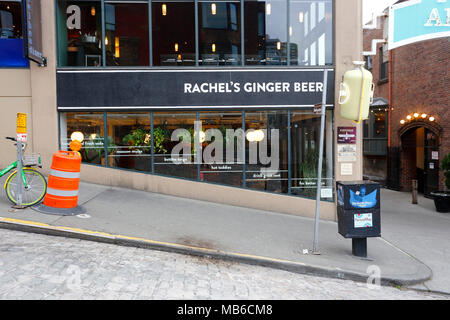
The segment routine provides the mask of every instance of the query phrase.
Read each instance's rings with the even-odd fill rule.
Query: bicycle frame
[[[0,171],[0,177],[1,177],[6,174],[12,170],[17,167],[17,161],[14,162],[6,168]],[[28,187],[25,175],[23,169],[23,167],[21,171],[21,175],[25,188],[27,188]],[[8,182],[12,175],[5,181],[4,188],[5,190]]]

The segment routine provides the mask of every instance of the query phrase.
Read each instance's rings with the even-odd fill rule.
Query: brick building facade
[[[407,191],[411,190],[411,179],[419,180],[419,190],[426,195],[433,191],[444,188],[444,177],[440,165],[444,156],[450,152],[450,97],[449,93],[450,75],[450,37],[414,43],[388,51],[386,44],[378,43],[376,56],[369,58],[376,88],[374,96],[376,101],[381,99],[388,101],[389,107],[385,108],[388,128],[386,152],[385,156],[373,156],[365,150],[364,159],[365,174],[369,176],[373,174],[373,170],[383,164],[385,170],[377,172],[388,186],[395,189]],[[370,51],[372,39],[386,39],[388,24],[388,16],[378,18],[378,28],[364,30],[364,51]],[[380,79],[386,71],[382,69],[387,67],[387,80]],[[367,121],[366,126],[373,126],[373,122]],[[378,162],[378,166],[374,166],[374,162]]]

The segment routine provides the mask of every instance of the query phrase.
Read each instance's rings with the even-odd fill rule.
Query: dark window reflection
[[[69,150],[69,146],[71,142],[71,137],[74,132],[81,133],[83,138],[82,145],[80,152],[83,162],[102,165],[105,165],[105,147],[104,143],[105,139],[104,124],[104,112],[79,112],[75,113],[70,112],[70,113],[60,113],[61,133],[61,146],[62,150]],[[108,148],[112,147],[113,143],[110,136],[107,137]]]
[[[151,171],[151,139],[150,116],[150,112],[136,112],[134,113],[107,113],[107,126],[108,134],[112,139],[112,143],[109,147],[108,162],[108,166],[138,170],[139,171]]]
[[[220,66],[225,65],[239,65],[241,62],[241,41],[240,6],[240,2],[229,2],[222,1],[218,2],[201,2],[198,4],[199,26],[199,53],[200,59],[199,64],[202,65]]]
[[[0,1],[0,39],[22,38],[22,17],[21,4],[20,2],[4,1]]]
[[[200,112],[201,131],[205,133],[201,133],[202,161],[200,172],[200,180],[204,181],[236,186],[240,187],[243,186],[243,167],[244,151],[243,147],[244,139],[244,132],[242,128],[242,111],[220,112],[211,111],[211,112]]]
[[[102,38],[101,15],[101,1],[69,1],[59,0],[57,7],[58,45],[59,66],[73,66],[96,67],[102,65]]]
[[[196,119],[196,113],[172,112],[168,113],[162,112],[153,112],[154,156],[154,173],[177,177],[181,177],[191,179],[197,179],[198,172],[196,163],[197,147],[194,141],[194,127]]]
[[[245,64],[247,65],[287,65],[287,2],[284,0],[273,0],[271,1],[245,1],[245,8]]]
[[[287,120],[287,111],[264,111],[262,112],[246,112],[245,117],[245,123],[246,133],[245,137],[246,167],[246,186],[249,188],[263,190],[280,193],[288,193],[288,148],[287,129],[288,125]]]
[[[149,34],[148,11],[148,5],[141,3],[107,4],[105,6],[105,25],[106,35],[105,39],[106,53],[106,66],[149,66]]]
[[[153,65],[158,66],[190,66],[195,65],[195,6],[193,1],[179,2],[154,2],[152,6],[152,21]]]
[[[291,114],[291,149],[291,178],[292,182],[291,191],[294,194],[313,199],[316,197],[317,185],[319,151],[320,135],[320,116],[309,111],[293,111]],[[328,200],[332,199],[333,179],[333,166],[332,117],[332,111],[327,111],[326,115],[325,134],[322,175],[322,200]]]

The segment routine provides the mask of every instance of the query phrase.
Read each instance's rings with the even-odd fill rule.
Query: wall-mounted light
[[[177,52],[178,52],[179,48],[179,47],[178,43],[175,43],[174,47],[174,51]]]
[[[429,121],[431,122],[435,121],[435,117],[427,115],[426,113],[420,113],[416,112],[412,115],[407,115],[406,118],[407,119],[406,121],[402,119],[400,122],[402,125],[409,121],[413,120],[414,121],[422,119],[425,120],[428,118]]]
[[[281,43],[279,40],[276,45],[277,46],[277,50],[281,50]]]
[[[302,23],[304,22],[304,14],[301,10],[299,13],[299,22]]]
[[[266,5],[266,13],[267,15],[271,15],[271,4],[269,3],[267,4]]]
[[[166,4],[162,4],[162,15],[165,16],[167,15],[167,5]]]
[[[211,5],[211,13],[212,15],[216,15],[217,11],[216,10],[216,5],[217,4],[213,3]]]
[[[213,43],[211,46],[211,51],[214,52],[216,51],[216,45]]]
[[[96,11],[95,6],[92,6],[91,9],[91,15],[94,16],[96,15]]]

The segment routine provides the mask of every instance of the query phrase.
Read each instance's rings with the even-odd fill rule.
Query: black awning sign
[[[22,0],[23,14],[25,22],[24,25],[25,30],[24,35],[25,57],[32,61],[36,62],[41,66],[46,66],[46,59],[43,55],[42,44],[42,31],[41,8],[41,0]]]

